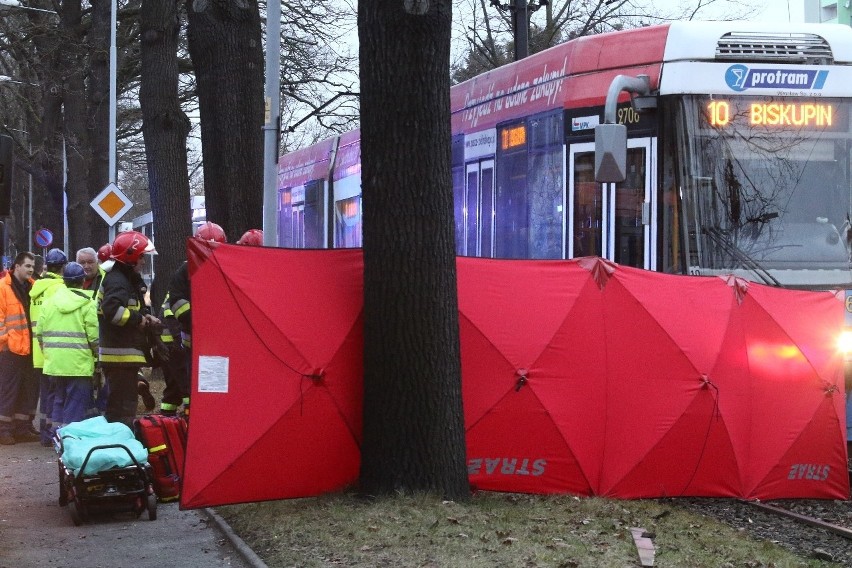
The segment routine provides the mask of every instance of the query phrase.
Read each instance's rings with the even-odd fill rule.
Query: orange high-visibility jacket
[[[9,272],[0,281],[0,351],[8,350],[19,355],[28,355],[31,351],[31,337],[24,307],[16,296],[12,286],[13,273]]]

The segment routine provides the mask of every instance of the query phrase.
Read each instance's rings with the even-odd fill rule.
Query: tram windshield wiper
[[[725,252],[741,262],[744,267],[750,270],[758,276],[765,284],[780,287],[781,283],[764,268],[759,262],[739,248],[722,230],[717,227],[704,227],[703,232],[712,239],[714,243],[721,247]],[[777,217],[777,212],[774,216]]]

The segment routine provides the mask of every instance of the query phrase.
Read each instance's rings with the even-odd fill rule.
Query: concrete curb
[[[209,518],[223,533],[237,551],[252,568],[268,568],[264,561],[237,535],[224,519],[211,508],[204,508],[203,510]]]

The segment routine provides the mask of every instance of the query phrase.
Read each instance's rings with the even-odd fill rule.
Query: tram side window
[[[495,207],[495,231],[496,257],[501,258],[529,258],[529,210],[527,186],[528,176],[528,159],[525,122],[498,127],[498,151],[497,155],[498,167]]]
[[[529,120],[530,143],[529,174],[530,246],[530,257],[540,259],[554,259],[562,257],[563,227],[563,112],[559,112],[548,115],[534,117]]]
[[[361,196],[357,195],[349,198],[337,201],[335,215],[336,229],[335,233],[336,237],[335,247],[339,248],[355,248],[361,246]]]
[[[585,152],[575,154],[574,169],[572,173],[574,185],[573,246],[573,257],[592,256],[603,256],[602,226],[603,212],[603,200],[602,185],[594,180],[594,152]]]
[[[480,213],[478,205],[479,201],[479,172],[478,168],[472,171],[468,170],[467,174],[466,191],[467,195],[466,200],[465,216],[466,220],[465,243],[463,254],[470,256],[477,256],[477,238],[479,234],[479,221]]]
[[[560,111],[532,117],[526,121],[498,126],[497,181],[494,209],[495,213],[495,251],[498,258],[562,258],[563,198],[563,117]]]
[[[681,241],[681,232],[682,220],[680,215],[679,202],[678,179],[676,175],[679,166],[677,159],[680,154],[675,143],[673,115],[667,111],[663,116],[664,124],[661,130],[660,142],[661,146],[661,194],[659,202],[660,221],[659,228],[659,235],[660,243],[658,264],[662,271],[668,273],[681,274],[686,272],[686,264],[683,255],[684,250]]]
[[[454,201],[455,234],[456,242],[456,253],[460,255],[464,255],[464,187],[465,179],[464,156],[464,134],[459,134],[452,137],[452,181]]]
[[[304,224],[304,248],[325,248],[324,227],[324,220],[325,202],[323,190],[323,182],[320,180],[315,180],[305,185]]]
[[[293,210],[292,201],[293,187],[288,187],[279,190],[279,220],[278,224],[279,228],[278,241],[278,246],[290,248],[298,246],[293,240]]]
[[[465,210],[465,194],[464,190],[465,178],[465,172],[463,163],[459,166],[453,166],[452,171],[452,177],[454,201],[455,234],[456,242],[456,253],[459,255],[465,255],[465,232],[464,228]]]
[[[333,232],[334,244],[335,248],[354,248],[362,246],[362,210],[361,177],[360,171],[344,172],[351,174],[335,178],[333,189],[334,216],[333,220],[334,224]]]

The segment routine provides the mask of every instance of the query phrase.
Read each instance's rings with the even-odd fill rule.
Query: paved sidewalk
[[[57,456],[52,448],[45,448],[36,443],[0,446],[0,568],[60,567],[65,568],[160,568],[167,566],[186,568],[216,568],[220,567],[249,568],[263,565],[225,525],[220,528],[218,521],[203,511],[180,511],[177,503],[159,503],[156,521],[149,521],[145,512],[138,518],[128,512],[92,515],[89,521],[78,527],[74,526],[67,508],[58,505],[59,488]]]

